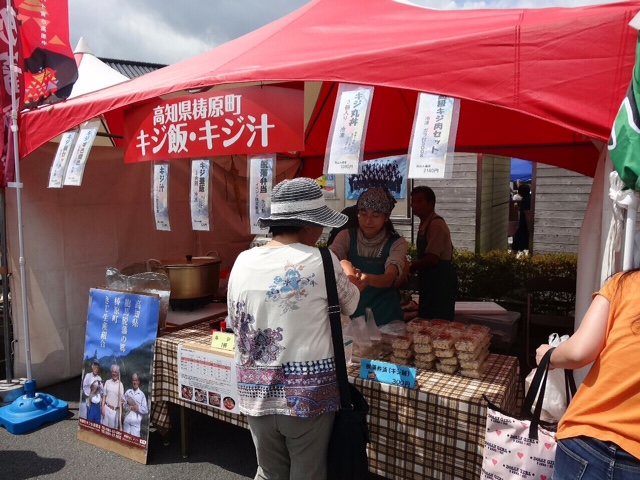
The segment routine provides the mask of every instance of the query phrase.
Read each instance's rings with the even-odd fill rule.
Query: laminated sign
[[[192,230],[209,231],[210,227],[209,218],[209,190],[210,180],[209,173],[210,165],[208,160],[193,160],[191,166],[191,186],[190,201],[192,224]]]
[[[451,178],[453,154],[457,130],[459,111],[459,101],[451,97],[421,93],[418,97],[409,151],[409,178],[437,178],[442,179]]]
[[[259,218],[268,217],[270,214],[270,204],[271,192],[273,184],[273,171],[275,160],[275,155],[258,155],[248,157],[250,175],[249,179],[250,191],[250,214],[251,234],[265,234],[267,230],[259,227],[257,222]]]
[[[165,162],[161,163],[153,164],[153,180],[152,193],[154,213],[157,230],[171,231],[170,227],[168,207],[168,188],[169,164]]]

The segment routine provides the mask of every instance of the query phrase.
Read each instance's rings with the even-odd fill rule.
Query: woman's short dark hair
[[[303,226],[297,225],[298,226],[289,225],[285,226],[270,226],[269,231],[273,236],[291,234],[297,234],[302,230]]]

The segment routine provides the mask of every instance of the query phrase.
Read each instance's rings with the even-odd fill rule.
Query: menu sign
[[[237,404],[238,395],[236,379],[236,367],[232,352],[228,353],[212,350],[198,344],[179,344],[177,361],[178,365],[178,395],[180,399],[234,413],[241,413]]]

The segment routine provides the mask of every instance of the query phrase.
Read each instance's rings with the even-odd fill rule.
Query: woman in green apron
[[[404,275],[408,245],[405,239],[396,233],[390,220],[390,215],[396,202],[388,190],[375,186],[362,193],[357,202],[358,214],[358,226],[338,233],[330,248],[341,261],[349,261],[358,272],[359,279],[367,286],[361,292],[359,305],[352,318],[365,315],[365,308],[371,308],[377,325],[383,325],[395,320],[403,320],[400,295],[396,285],[397,280]]]

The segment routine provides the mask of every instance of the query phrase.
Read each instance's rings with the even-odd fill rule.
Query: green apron
[[[396,287],[393,285],[386,288],[381,288],[368,286],[361,292],[358,306],[351,318],[354,318],[365,315],[365,308],[371,308],[377,325],[381,326],[395,320],[403,320],[404,316],[401,308],[400,295]],[[374,258],[359,256],[357,249],[357,234],[356,229],[350,229],[350,242],[349,259],[354,267],[367,274],[382,275],[385,271],[385,263],[388,257],[392,244],[400,237],[390,237],[383,247],[380,255]]]

